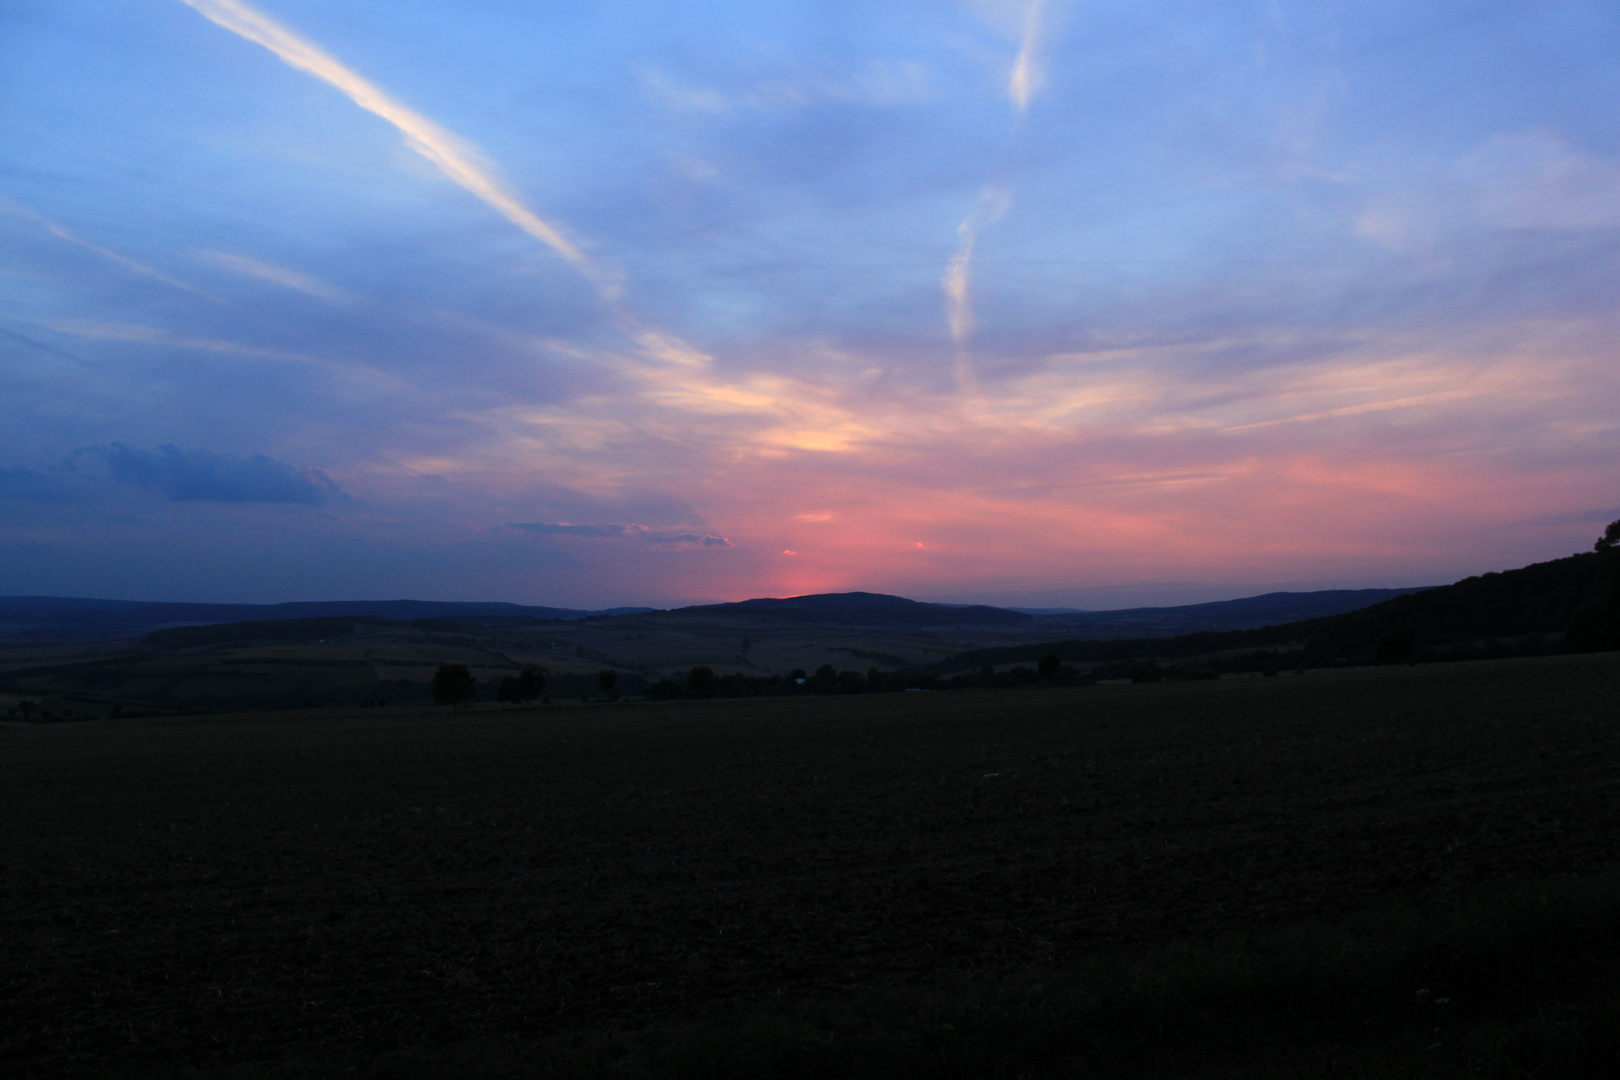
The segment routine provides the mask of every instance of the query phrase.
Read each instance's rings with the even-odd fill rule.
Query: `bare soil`
[[[637,1022],[715,1001],[821,995],[963,969],[997,973],[1055,964],[1101,948],[1212,936],[1261,924],[1346,913],[1392,897],[1439,904],[1477,885],[1599,869],[1620,857],[1620,656],[1605,654],[1184,684],[680,703],[462,714],[291,714],[48,726],[0,724],[0,1063],[25,1074],[104,1073],[133,1062],[223,1062]]]

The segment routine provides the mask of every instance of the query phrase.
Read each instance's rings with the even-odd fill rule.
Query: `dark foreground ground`
[[[15,1075],[219,1074],[353,1076],[588,1075],[913,1072],[918,1075],[1251,1075],[1259,1067],[1307,1075],[1411,1075],[1444,1059],[1469,1076],[1510,1058],[1508,1042],[1540,1039],[1517,1075],[1599,1075],[1618,1047],[1614,962],[1620,953],[1620,655],[1595,655],[1181,684],[540,709],[496,715],[290,715],[0,728],[0,1066]],[[1337,1019],[1263,1022],[1252,1039],[1185,1034],[1237,1030],[1257,1012],[1315,1000]]]

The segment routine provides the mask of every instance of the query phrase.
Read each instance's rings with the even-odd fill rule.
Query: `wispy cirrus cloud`
[[[1041,42],[1041,35],[1045,27],[1043,19],[1046,13],[1046,0],[1029,0],[1022,17],[1023,27],[1019,49],[1008,75],[1008,96],[1019,116],[1026,112],[1032,95],[1039,89],[1042,76],[1037,50]]]
[[[355,104],[394,126],[405,137],[406,145],[431,163],[443,175],[485,203],[528,234],[550,247],[611,297],[616,297],[620,288],[614,276],[584,253],[559,227],[539,217],[500,179],[475,145],[402,104],[382,88],[342,64],[337,59],[240,0],[181,0],[221,27],[272,52],[286,64],[328,84],[348,96]]]
[[[719,535],[673,530],[658,530],[645,525],[608,523],[602,524],[581,524],[561,522],[516,522],[503,525],[501,529],[525,532],[533,535],[574,536],[590,538],[639,538],[661,546],[679,547],[730,548],[736,546],[728,539]]]
[[[1027,112],[1031,103],[1045,84],[1044,55],[1052,44],[1062,16],[1069,6],[1067,0],[971,0],[970,6],[981,20],[1015,48],[1012,57],[1000,71],[1000,87],[1013,111],[1015,123]]]
[[[972,263],[981,232],[1005,215],[1011,205],[1011,188],[998,179],[983,185],[973,207],[957,226],[958,246],[941,280],[947,320],[955,350],[955,373],[958,386],[965,394],[976,395],[978,388],[969,349],[974,320],[970,289]],[[1042,82],[1038,51],[1049,25],[1047,18],[1047,0],[1027,0],[1013,5],[987,5],[987,13],[1002,21],[1010,20],[1018,35],[1019,47],[1007,75],[1006,92],[1015,114],[1008,140],[1009,147],[1016,138],[1032,97]]]
[[[71,353],[21,333],[4,327],[0,327],[0,338],[4,338],[38,353],[77,364],[84,364],[83,360]]]
[[[146,344],[275,360],[299,362],[316,362],[313,358],[303,354],[251,345],[222,339],[172,333],[164,329],[136,324],[116,323],[93,319],[67,319],[46,324],[48,328],[58,333],[90,341]]]
[[[888,107],[923,104],[933,96],[934,89],[928,67],[913,60],[872,59],[852,70],[785,75],[753,81],[739,90],[723,91],[709,87],[683,84],[655,67],[642,71],[641,84],[653,100],[676,113],[721,114],[741,110],[765,112],[826,103]]]
[[[1559,515],[1611,504],[1620,433],[1613,286],[1620,172],[1599,109],[1619,78],[1597,30],[1548,36],[1556,73],[1497,64],[1551,16],[1501,8],[1512,27],[1359,58],[1353,38],[1411,42],[1399,4],[1279,5],[1267,21],[1243,0],[1189,6],[1168,21],[1151,5],[1089,5],[1076,32],[1057,34],[1067,0],[969,0],[963,5],[713,5],[632,1],[563,21],[543,5],[354,5],[289,43],[264,26],[315,9],[278,0],[195,0],[193,15],[119,20],[127,35],[96,34],[123,0],[82,0],[87,13],[16,40],[19,95],[0,95],[0,122],[19,133],[6,164],[6,193],[68,225],[69,238],[0,212],[0,323],[0,385],[14,410],[0,441],[0,570],[13,591],[78,591],[83,566],[112,577],[124,550],[156,537],[148,590],[233,588],[194,578],[208,560],[281,566],[280,598],[416,582],[444,597],[489,593],[578,605],[861,588],[924,594],[1167,578],[1425,583],[1431,564],[1472,571],[1560,553]],[[365,500],[287,515],[256,556],[240,554],[255,504],[192,500],[156,446],[305,453]],[[448,146],[597,265],[624,266],[634,299],[602,302],[558,252],[448,171]],[[139,451],[116,480],[106,457],[80,455],[77,478],[43,463],[115,439]],[[351,131],[358,122],[409,159],[391,176]],[[235,304],[204,302],[147,271],[217,290]],[[498,166],[421,115],[440,118],[498,155]],[[1342,77],[1357,99],[1311,89]]]
[[[126,269],[188,293],[211,300],[216,299],[201,289],[138,260],[85,239],[55,221],[0,196],[0,211],[28,219],[58,239],[91,252]]]
[[[972,334],[974,318],[970,292],[972,260],[980,233],[1004,214],[1010,206],[1010,193],[1000,185],[990,184],[982,188],[974,208],[957,227],[960,246],[949,262],[941,283],[944,294],[947,321],[956,350],[956,375],[959,386],[967,393],[976,389],[967,349]]]
[[[693,368],[706,367],[710,360],[669,331],[646,326],[641,319],[621,306],[622,283],[617,273],[588,256],[557,225],[542,219],[499,179],[494,168],[475,145],[397,101],[383,89],[342,64],[337,59],[240,0],[181,0],[216,24],[271,51],[286,64],[336,88],[363,109],[378,116],[400,131],[409,147],[433,164],[441,173],[504,216],[508,220],[555,251],[596,286],[612,310],[617,328],[660,364],[677,363]],[[693,373],[694,381],[707,384],[709,380]]]
[[[142,345],[165,349],[175,349],[294,364],[324,371],[346,382],[415,393],[403,380],[374,365],[352,359],[339,361],[313,354],[255,345],[227,339],[171,332],[165,329],[137,324],[116,323],[93,319],[69,319],[44,324],[51,331],[88,341]]]
[[[1620,228],[1620,158],[1581,151],[1553,132],[1533,130],[1495,137],[1463,163],[1460,176],[1467,188],[1478,192],[1479,215],[1486,223],[1508,229],[1591,230]]]
[[[650,532],[647,526],[628,524],[589,524],[558,522],[514,522],[505,524],[501,528],[539,535],[561,535],[590,537],[594,538],[636,536]]]
[[[239,275],[263,281],[333,303],[348,303],[354,298],[345,290],[318,277],[241,254],[210,250],[198,252],[196,257],[203,262]]]

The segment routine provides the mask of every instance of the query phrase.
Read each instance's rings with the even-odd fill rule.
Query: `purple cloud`
[[[185,450],[169,444],[146,452],[117,442],[107,446],[88,448],[75,455],[93,457],[106,465],[115,483],[156,491],[172,501],[322,505],[345,498],[341,488],[324,470],[294,466],[262,455],[238,457],[201,450]]]

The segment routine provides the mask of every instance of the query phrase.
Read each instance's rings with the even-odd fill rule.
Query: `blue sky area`
[[[1579,551],[1620,511],[1620,111],[1620,8],[1601,2],[1247,2],[529,3],[516,0],[14,0],[0,6],[0,380],[10,421],[0,429],[0,593],[242,601],[419,596],[606,607],[862,588],[938,600],[1101,606],[1205,600],[1269,589],[1426,584]]]

